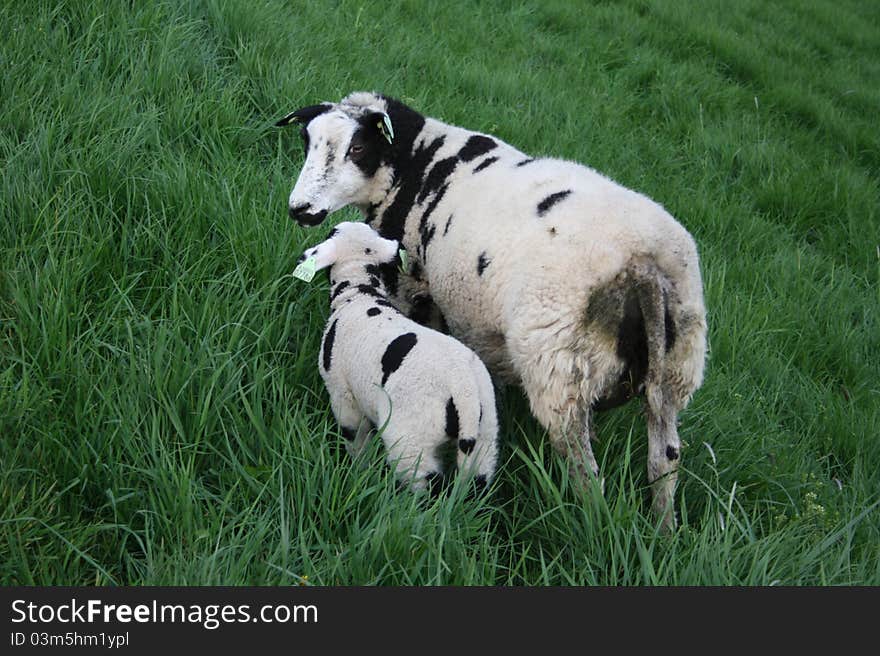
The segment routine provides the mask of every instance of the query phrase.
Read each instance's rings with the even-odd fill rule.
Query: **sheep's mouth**
[[[293,217],[299,226],[312,227],[321,224],[326,217],[328,213],[325,209],[315,213],[309,213],[299,212]]]

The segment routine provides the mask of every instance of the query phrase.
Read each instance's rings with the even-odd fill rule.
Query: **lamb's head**
[[[313,226],[321,223],[328,214],[351,204],[363,208],[381,198],[391,186],[393,173],[389,163],[394,136],[394,130],[389,117],[385,99],[375,94],[357,93],[349,96],[339,103],[324,103],[301,108],[289,114],[277,122],[278,126],[296,124],[300,125],[305,153],[305,162],[289,198],[288,207],[289,215],[301,225]]]
[[[325,241],[305,251],[299,261],[315,257],[315,271],[334,266],[333,274],[340,279],[352,278],[356,283],[360,279],[366,281],[372,276],[378,276],[387,286],[386,273],[396,272],[400,262],[398,253],[399,245],[397,241],[385,239],[369,226],[363,223],[353,222],[343,222],[336,226]]]

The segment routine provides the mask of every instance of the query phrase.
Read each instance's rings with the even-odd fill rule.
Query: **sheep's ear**
[[[389,144],[393,144],[394,134],[393,126],[389,116],[384,112],[374,112],[366,117],[365,122],[369,125],[373,127],[386,139]]]
[[[283,127],[295,123],[303,125],[307,124],[316,117],[328,111],[332,108],[332,104],[328,103],[320,103],[322,104],[313,105],[300,108],[286,115],[275,123],[275,127]]]

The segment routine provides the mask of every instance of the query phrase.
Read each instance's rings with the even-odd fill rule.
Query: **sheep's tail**
[[[458,473],[474,478],[479,485],[487,485],[494,475],[497,458],[497,418],[494,395],[491,379],[480,362],[480,370],[475,371],[476,375],[468,376],[469,380],[456,392],[447,405],[447,426],[453,421],[450,404],[454,405],[454,411],[458,413],[458,435],[453,435],[451,430],[447,430],[448,437],[457,440],[456,456]]]
[[[637,300],[642,314],[647,348],[647,369],[644,382],[646,399],[651,410],[658,414],[664,406],[663,383],[665,375],[667,334],[666,317],[666,298],[662,284],[663,276],[653,263],[644,261],[634,265],[634,278]]]

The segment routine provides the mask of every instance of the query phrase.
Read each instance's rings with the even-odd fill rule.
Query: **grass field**
[[[279,0],[212,2],[0,2],[0,195],[0,584],[722,584],[880,584],[880,105],[880,7],[869,0],[682,2],[675,0],[605,2],[283,2]],[[474,502],[459,485],[432,502],[397,492],[376,443],[366,467],[352,466],[344,452],[316,366],[320,334],[328,310],[326,281],[304,286],[289,276],[299,254],[328,231],[299,229],[286,217],[286,200],[303,158],[296,133],[270,127],[286,111],[360,89],[383,91],[432,116],[498,136],[528,152],[579,160],[658,200],[692,232],[700,247],[709,314],[711,351],[704,385],[682,416],[683,468],[677,498],[681,521],[674,536],[657,535],[649,515],[645,428],[636,403],[600,416],[596,451],[606,482],[605,497],[573,490],[517,389],[500,393],[504,461],[490,494]]]

